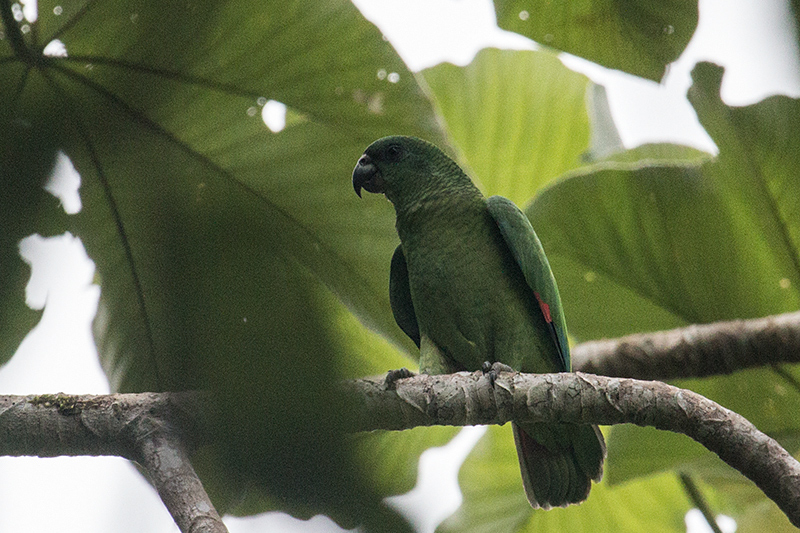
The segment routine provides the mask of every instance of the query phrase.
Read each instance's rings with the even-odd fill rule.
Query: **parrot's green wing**
[[[402,245],[398,245],[392,257],[390,272],[390,304],[395,319],[399,327],[414,341],[418,348],[420,347],[420,332],[411,296],[407,265]]]
[[[571,366],[565,319],[556,283],[541,244],[527,217],[512,201],[500,196],[492,196],[487,201],[488,210],[497,224],[506,243],[534,294],[550,330],[551,335],[560,355],[562,371],[571,371]]]
[[[547,508],[581,502],[588,496],[592,480],[600,482],[606,450],[602,434],[597,426],[565,424],[522,424],[512,423],[526,495],[533,508]],[[571,371],[565,321],[557,286],[542,246],[528,219],[510,200],[497,196],[487,199],[487,207],[499,228],[504,240],[521,270],[538,303],[560,357],[559,363],[564,371]]]

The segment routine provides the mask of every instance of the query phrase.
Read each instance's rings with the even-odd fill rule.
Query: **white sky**
[[[711,151],[715,149],[685,98],[691,68],[697,60],[712,60],[727,67],[722,89],[723,98],[731,105],[751,104],[774,92],[800,97],[800,58],[789,22],[788,5],[780,0],[701,0],[700,25],[691,43],[661,85],[603,69],[577,58],[565,57],[564,63],[605,85],[624,145],[632,147],[645,142],[680,142]],[[0,458],[0,532],[13,533],[173,532],[178,530],[153,490],[126,460],[115,458],[68,458],[62,459]],[[32,282],[28,294],[28,304],[37,309],[47,303],[42,321],[22,344],[14,358],[0,370],[0,393],[106,393],[109,387],[98,363],[89,328],[100,290],[90,284],[94,271],[79,240],[69,234],[49,239],[30,237],[22,248],[25,260],[33,264]],[[357,7],[382,30],[413,71],[447,60],[464,66],[481,47],[532,48],[533,42],[497,28],[490,0],[356,0]],[[432,532],[438,522],[457,508],[461,497],[454,488],[456,469],[482,430],[468,427],[449,447],[432,450],[423,455],[419,485],[410,494],[393,500],[425,532]],[[243,519],[226,518],[231,533],[274,531],[290,533],[322,533],[342,531],[322,516],[306,522],[275,513]],[[63,200],[66,210],[80,209],[80,201],[74,197]],[[280,104],[270,104],[270,111],[280,127]],[[692,533],[703,531],[693,524]],[[698,522],[692,513],[686,520]],[[69,170],[68,160],[61,167]]]

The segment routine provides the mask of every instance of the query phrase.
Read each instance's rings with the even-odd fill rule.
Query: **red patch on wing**
[[[551,323],[552,321],[550,312],[549,305],[542,300],[538,292],[533,292],[539,304],[541,310],[544,316],[547,323]]]

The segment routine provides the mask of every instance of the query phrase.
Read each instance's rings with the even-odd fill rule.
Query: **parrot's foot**
[[[482,371],[484,375],[486,375],[489,380],[492,387],[494,387],[498,372],[514,372],[514,369],[509,366],[499,362],[492,363],[486,360],[482,365]]]
[[[395,388],[395,382],[400,379],[404,379],[406,378],[413,377],[415,374],[406,368],[404,367],[402,368],[388,371],[388,372],[384,381],[384,386],[386,390],[391,390]]]

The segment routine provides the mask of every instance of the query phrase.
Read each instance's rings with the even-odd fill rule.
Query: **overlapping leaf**
[[[634,0],[589,0],[578,2],[555,2],[540,0],[495,0],[499,27],[525,35],[539,43],[585,58],[609,68],[622,70],[632,74],[657,81],[663,77],[668,64],[677,59],[687,45],[697,26],[698,10],[697,0],[673,0],[658,2]]]
[[[696,68],[690,97],[701,121],[721,149],[714,161],[686,162],[667,166],[645,163],[632,168],[613,163],[578,173],[540,194],[526,210],[544,243],[559,283],[571,332],[582,340],[718,320],[761,316],[795,310],[800,304],[800,179],[800,145],[794,133],[800,125],[800,101],[778,96],[744,108],[727,108],[719,98],[720,69],[704,63]],[[796,413],[800,406],[800,393],[793,383],[797,378],[797,368],[786,368],[788,380],[765,368],[707,380],[685,380],[677,384],[700,392],[750,419],[760,430],[784,436],[800,433]],[[610,438],[609,476],[620,480],[681,464],[688,465],[704,452],[696,446],[685,444],[681,437],[659,436],[656,447],[652,431],[616,427]],[[631,449],[648,450],[648,464],[641,463]]]
[[[422,74],[433,94],[434,100],[446,124],[448,134],[458,149],[461,162],[470,170],[487,195],[499,194],[521,204],[528,201],[539,188],[554,178],[582,164],[582,156],[588,151],[590,126],[586,104],[587,92],[590,86],[589,79],[566,68],[553,53],[542,51],[516,51],[485,49],[466,67],[444,64],[425,70]]]
[[[161,269],[173,256],[191,253],[181,245],[200,246],[201,236],[185,235],[168,244],[163,237],[182,224],[178,212],[199,221],[203,202],[219,201],[255,219],[256,229],[243,219],[240,231],[265,231],[265,247],[300,261],[372,325],[396,333],[386,302],[384,257],[395,241],[388,205],[359,203],[347,188],[353,162],[367,143],[386,133],[408,133],[439,139],[431,110],[410,74],[377,31],[346,2],[254,8],[241,3],[209,3],[190,10],[171,5],[155,9],[137,1],[113,7],[81,2],[60,4],[56,15],[51,4],[41,4],[37,36],[58,36],[66,44],[69,59],[41,58],[37,69],[22,69],[5,45],[4,92],[6,108],[17,108],[15,120],[30,122],[33,107],[47,101],[54,114],[46,120],[61,128],[51,136],[67,138],[82,176],[86,210],[79,218],[84,232],[104,233],[97,241],[88,233],[83,237],[104,278],[104,301],[108,315],[102,352],[113,380],[127,389],[158,386],[152,380],[155,359],[172,357],[160,343],[181,342],[162,328],[181,327],[165,302],[172,282]],[[283,101],[306,118],[278,135],[271,134],[260,121],[260,107],[267,98]],[[396,84],[375,75],[380,68],[401,73]],[[165,368],[163,380],[173,379]]]
[[[721,151],[718,160],[701,165],[702,159],[668,166],[645,163],[633,169],[612,163],[579,173],[540,195],[529,207],[528,214],[540,230],[563,291],[571,330],[581,340],[729,318],[759,316],[794,309],[798,304],[797,275],[796,180],[791,179],[798,163],[792,160],[792,109],[796,104],[783,97],[733,112],[740,124],[725,124],[715,137]],[[767,127],[779,114],[784,118],[775,131]],[[705,92],[706,105],[711,106],[714,97]],[[701,120],[719,120],[701,112]],[[720,102],[714,110],[721,115]]]

